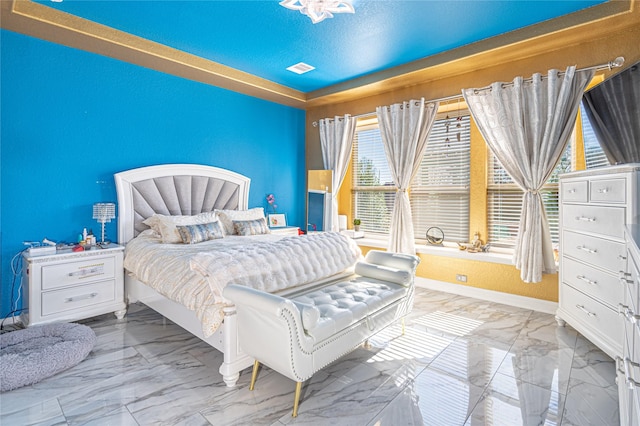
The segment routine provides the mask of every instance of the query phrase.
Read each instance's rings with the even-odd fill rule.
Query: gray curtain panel
[[[610,163],[615,164],[640,162],[640,63],[636,63],[626,70],[605,81],[586,93],[583,98],[585,111],[598,140]]]

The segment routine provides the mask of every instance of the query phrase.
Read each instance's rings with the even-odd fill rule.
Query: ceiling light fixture
[[[333,13],[356,13],[351,0],[334,1],[336,0],[282,0],[279,4],[291,10],[297,10],[311,19],[313,24],[319,23],[325,19],[333,17]]]

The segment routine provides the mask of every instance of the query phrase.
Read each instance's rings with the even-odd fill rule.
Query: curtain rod
[[[584,71],[595,70],[597,71],[622,67],[625,61],[624,57],[620,56],[605,64],[598,65],[584,68],[576,69],[576,71]],[[430,103],[435,102],[445,102],[455,100],[464,99],[462,94],[458,94],[426,101],[424,101]],[[351,116],[353,118],[358,118],[375,115],[375,111]],[[478,91],[490,90],[492,86],[487,86],[487,87],[476,89]],[[318,121],[312,122],[313,127],[317,127]],[[531,82],[532,78],[524,79],[525,82]],[[558,75],[564,75],[565,71],[560,71]],[[514,83],[503,83],[507,85]],[[541,77],[546,79],[546,76]]]
[[[588,67],[575,69],[576,72],[593,70],[597,71],[604,70],[612,70],[613,68],[617,68],[622,67],[625,61],[625,57],[620,56],[611,61],[607,62],[609,63]],[[492,90],[492,86],[487,86],[482,88],[474,89],[475,94],[486,91]],[[501,84],[503,88],[512,86],[514,82],[506,82]],[[531,78],[526,78],[528,79],[523,79],[523,83],[530,83],[534,80]],[[564,71],[560,71],[557,73],[559,77],[567,73]],[[541,75],[541,79],[545,80],[549,76],[545,75]]]

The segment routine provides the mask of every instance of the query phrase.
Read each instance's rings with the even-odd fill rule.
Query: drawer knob
[[[584,251],[588,253],[593,254],[597,253],[597,250],[595,249],[591,249],[585,246],[577,246],[577,249],[580,250]]]
[[[587,278],[583,275],[578,275],[576,278],[589,284],[593,285],[597,285],[597,281],[594,281]]]
[[[69,278],[70,277],[75,277],[73,276],[83,277],[91,275],[103,274],[104,272],[104,267],[103,265],[99,265],[91,268],[84,268],[77,271],[68,273]]]
[[[619,316],[622,316],[631,323],[637,323],[639,316],[634,313],[629,306],[618,303],[618,312]]]
[[[611,190],[607,187],[603,188],[598,189],[598,192],[604,194],[608,193]]]
[[[568,190],[568,193],[572,194],[577,192],[578,191],[574,188],[572,188]]]
[[[576,304],[576,307],[585,313],[590,317],[595,317],[596,315],[596,313],[591,312],[584,307],[584,305],[582,305]]]
[[[623,284],[634,284],[636,283],[632,280],[627,279],[622,277],[620,277],[620,282]]]
[[[619,260],[627,260],[627,257],[622,255],[618,255],[617,258]]]
[[[640,364],[633,362],[630,358],[626,357],[622,361],[624,368],[625,383],[630,390],[635,390],[635,388],[640,387],[640,383],[635,380],[632,376],[633,367],[640,367]]]
[[[95,297],[99,294],[95,292],[89,294],[73,297],[66,298],[65,301],[66,303],[95,298]]]
[[[576,215],[575,220],[579,221],[594,222],[596,221],[596,218],[587,217],[583,216],[577,216]]]

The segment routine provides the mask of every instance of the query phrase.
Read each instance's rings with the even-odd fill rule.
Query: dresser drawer
[[[572,316],[580,321],[586,328],[596,330],[602,335],[614,341],[620,346],[623,339],[623,318],[618,315],[617,310],[615,311],[598,302],[568,285],[563,283],[560,288],[560,296],[562,308]]]
[[[626,179],[608,179],[606,180],[595,180],[590,182],[590,201],[597,202],[626,203]]]
[[[45,292],[42,293],[42,316],[53,315],[62,312],[72,310],[79,310],[94,305],[111,302],[115,301],[115,280],[105,281]]]
[[[585,232],[595,233],[622,239],[624,236],[624,231],[625,207],[611,207],[587,205],[573,205],[569,204],[562,206],[562,224],[565,229],[570,229]]]
[[[584,181],[579,181],[563,182],[561,185],[561,200],[564,202],[588,202],[588,181]]]
[[[619,279],[617,274],[607,273],[577,261],[570,258],[564,258],[562,264],[562,280],[573,287],[608,305],[613,309],[617,309],[619,301],[623,300],[625,288]]]
[[[91,257],[77,261],[44,266],[42,268],[42,289],[46,290],[84,283],[113,279],[115,275],[115,256],[94,258],[96,257]]]
[[[564,231],[562,235],[562,246],[563,256],[568,256],[598,267],[606,269],[617,275],[620,271],[625,269],[626,261],[626,253],[624,244],[596,237],[581,234],[569,231]]]

